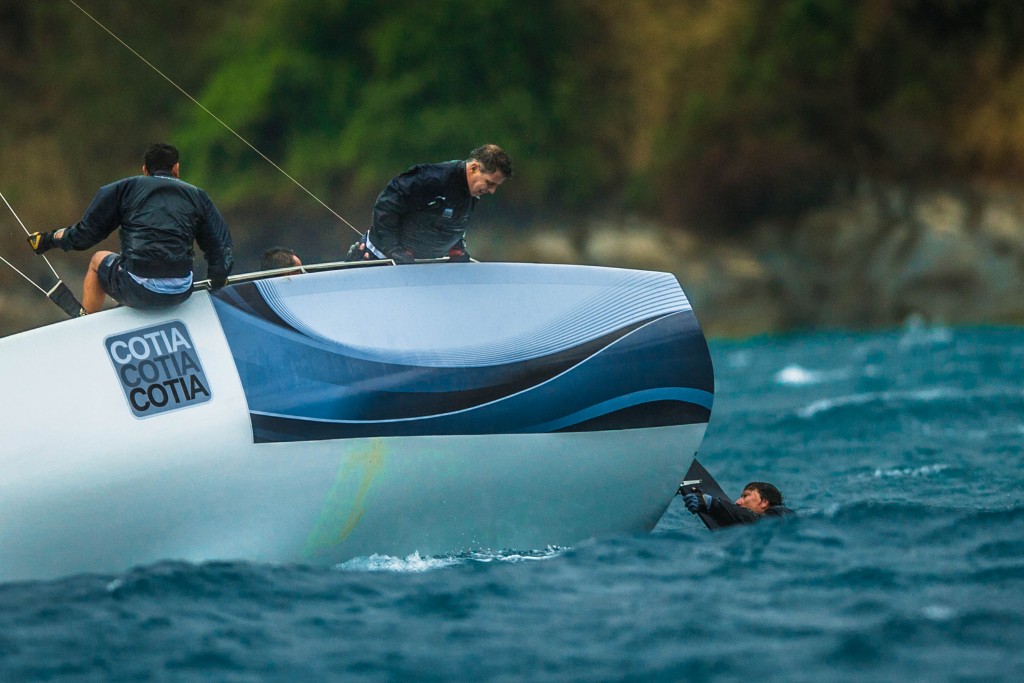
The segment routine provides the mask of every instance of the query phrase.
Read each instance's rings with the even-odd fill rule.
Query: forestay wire
[[[302,184],[273,161],[191,95],[108,28],[84,9],[74,0],[67,0],[74,6],[127,49],[215,120],[242,142],[305,192],[317,202],[358,234],[362,234],[359,230]]]

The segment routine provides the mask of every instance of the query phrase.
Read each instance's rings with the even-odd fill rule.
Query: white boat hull
[[[0,457],[0,580],[42,578],[78,572],[111,572],[162,559],[334,563],[356,556],[570,545],[590,536],[649,531],[661,516],[705,432],[711,404],[710,361],[702,336],[688,341],[706,385],[636,388],[602,399],[600,382],[589,376],[568,394],[552,394],[599,353],[581,361],[571,358],[528,386],[504,373],[559,354],[574,343],[537,329],[579,329],[560,309],[531,322],[528,311],[552,295],[548,274],[503,263],[378,268],[379,274],[317,273],[267,281],[257,287],[291,325],[268,326],[228,302],[243,286],[229,287],[216,298],[199,291],[186,303],[169,311],[151,312],[121,308],[0,339],[0,431],[4,443]],[[419,399],[391,380],[383,391],[410,407],[411,417],[390,417],[377,387],[352,409],[353,386],[310,373],[279,354],[278,335],[318,353],[328,348],[356,371],[372,363],[404,364],[397,374],[423,390],[422,376],[468,377],[491,373],[500,384]],[[644,321],[692,314],[680,290],[664,311],[641,311]],[[634,321],[628,331],[597,345],[605,355],[650,327]],[[438,304],[454,299],[456,305],[478,307],[456,319]],[[573,269],[557,288],[588,289]],[[601,420],[639,420],[637,427],[605,429]],[[459,406],[424,415],[421,408],[447,400]],[[530,416],[531,407],[548,402],[567,408]],[[587,338],[610,339],[600,325]],[[467,355],[478,365],[455,367]],[[577,311],[581,304],[569,300],[564,310]],[[325,414],[342,404],[344,414]]]

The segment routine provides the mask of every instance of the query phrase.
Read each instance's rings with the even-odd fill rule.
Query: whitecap
[[[970,396],[962,391],[943,387],[936,387],[910,391],[890,392],[875,392],[842,396],[829,399],[818,399],[797,411],[798,416],[802,418],[810,418],[821,412],[843,407],[865,405],[876,402],[884,403],[901,402],[920,402],[924,403],[953,398],[966,398]]]
[[[534,561],[550,559],[563,553],[568,549],[558,546],[548,546],[544,549],[528,551],[508,550],[509,549],[497,551],[493,550],[472,551],[461,556],[465,559],[480,562],[507,562],[514,563],[526,561]]]
[[[777,384],[795,386],[804,386],[818,384],[825,382],[848,379],[851,373],[848,369],[826,370],[811,370],[795,364],[786,367],[774,374],[774,380]]]
[[[347,571],[410,573],[425,572],[472,562],[506,562],[513,563],[549,559],[565,552],[567,548],[556,546],[549,546],[544,549],[531,551],[503,550],[488,550],[468,551],[463,553],[430,557],[423,557],[417,551],[403,558],[386,555],[375,554],[363,557],[358,557],[336,565],[335,569]]]
[[[908,467],[883,469],[880,468],[874,469],[873,478],[914,477],[918,477],[929,476],[940,473],[950,467],[950,465],[939,463],[915,468]]]
[[[898,341],[899,349],[905,349],[923,346],[946,344],[951,343],[953,336],[952,331],[947,327],[939,325],[929,326],[925,321],[923,317],[917,314],[912,314],[905,322],[902,333]]]
[[[816,384],[822,382],[822,373],[809,370],[797,365],[789,365],[776,373],[774,378],[776,383],[787,385],[803,385]]]
[[[814,401],[796,412],[800,418],[809,418],[813,417],[819,413],[850,405],[863,405],[880,398],[881,394],[873,393],[868,394],[859,394],[839,397],[828,399],[821,399]]]
[[[459,559],[447,556],[423,558],[417,551],[404,558],[375,554],[369,556],[354,558],[335,566],[336,569],[347,571],[384,572],[409,573],[423,572],[451,566],[459,563]]]

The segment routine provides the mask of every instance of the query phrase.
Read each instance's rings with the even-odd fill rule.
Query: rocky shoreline
[[[494,245],[514,260],[579,263],[664,270],[677,275],[709,337],[741,337],[808,329],[870,329],[896,326],[913,317],[934,324],[1024,324],[1024,195],[1015,189],[980,187],[915,191],[865,182],[831,206],[809,212],[790,224],[762,223],[742,243],[699,239],[684,230],[671,230],[638,220],[593,224],[576,241],[564,232],[539,230],[518,237],[517,244]]]

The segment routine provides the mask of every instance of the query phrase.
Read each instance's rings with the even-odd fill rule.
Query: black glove
[[[213,291],[220,289],[226,285],[227,281],[227,275],[222,272],[218,273],[207,272],[210,283],[210,289]]]
[[[470,255],[464,248],[458,247],[452,247],[448,252],[448,256],[449,262],[456,263],[469,262],[471,259]]]
[[[364,239],[353,244],[348,251],[344,260],[348,262],[354,261],[371,260],[377,259],[366,248]]]
[[[692,513],[696,513],[699,511],[705,511],[709,509],[711,504],[712,499],[710,495],[701,493],[691,493],[683,494],[683,502],[687,509]]]
[[[28,236],[28,242],[30,246],[36,254],[42,254],[60,245],[54,237],[56,230],[44,232],[34,232]]]
[[[387,252],[387,256],[397,264],[410,264],[415,263],[415,256],[411,249],[406,247],[398,246]]]

